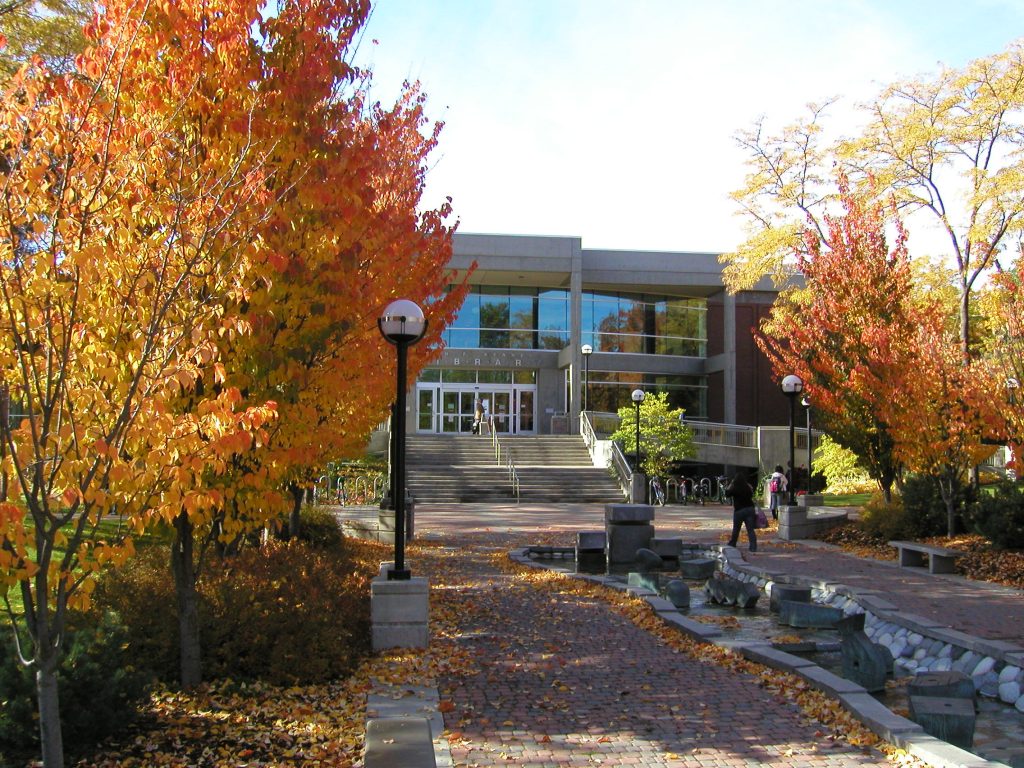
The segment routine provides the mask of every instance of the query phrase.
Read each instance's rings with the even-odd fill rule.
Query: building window
[[[591,344],[596,351],[686,356],[704,358],[707,352],[706,301],[696,299],[598,292],[584,292],[582,303],[582,342]]]
[[[569,297],[567,291],[501,286],[473,286],[468,294],[454,321],[444,333],[445,345],[450,348],[537,349],[561,349],[569,343]]]
[[[614,413],[622,406],[632,406],[631,393],[636,387],[652,393],[667,392],[670,408],[684,408],[686,417],[690,419],[707,419],[707,379],[703,376],[683,376],[659,375],[630,372],[607,372],[591,370],[589,374],[588,401],[589,410]]]

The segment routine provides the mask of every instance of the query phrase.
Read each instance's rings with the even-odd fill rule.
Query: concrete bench
[[[955,572],[954,565],[955,559],[965,553],[957,550],[910,541],[890,541],[889,545],[898,549],[898,562],[900,567],[925,567],[925,561],[924,556],[927,555],[929,572],[935,574],[947,574]]]
[[[368,720],[366,728],[364,762],[365,768],[436,768],[434,750],[429,719],[418,717],[387,717]]]

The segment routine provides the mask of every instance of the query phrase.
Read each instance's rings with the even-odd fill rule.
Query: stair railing
[[[497,466],[502,466],[502,455],[504,452],[505,458],[504,464],[506,471],[508,482],[511,484],[512,490],[518,504],[520,500],[520,479],[510,451],[506,449],[504,451],[494,426],[493,415],[489,420],[489,428]]]
[[[625,456],[618,441],[612,442],[611,457],[611,466],[625,498],[629,498],[632,484],[632,468]]]

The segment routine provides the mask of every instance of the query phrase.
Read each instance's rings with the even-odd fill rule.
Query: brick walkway
[[[445,591],[447,604],[456,606],[445,622],[454,641],[475,661],[475,670],[455,670],[438,681],[447,729],[452,732],[451,751],[455,766],[520,766],[532,768],[587,766],[684,766],[691,768],[764,765],[785,767],[887,765],[878,752],[865,752],[833,742],[792,705],[759,686],[754,678],[692,660],[668,647],[600,601],[573,594],[550,594],[505,575],[493,562],[492,556],[526,544],[574,544],[574,531],[603,529],[603,505],[420,506],[415,519],[421,539],[443,544],[445,556],[412,561],[411,568]],[[955,577],[939,576],[896,568],[894,563],[855,558],[823,545],[779,542],[764,535],[758,553],[750,555],[744,533],[739,544],[747,560],[762,567],[839,583],[878,594],[904,611],[931,618],[960,631],[986,638],[1016,640],[1024,636],[1024,593]],[[655,524],[659,536],[723,543],[730,527],[731,510],[723,507],[668,507],[658,508]]]
[[[802,767],[885,765],[884,756],[835,743],[808,722],[796,707],[761,688],[753,677],[689,659],[614,612],[604,602],[577,595],[548,593],[505,575],[491,562],[490,554],[522,543],[517,534],[455,533],[447,532],[443,543],[460,554],[448,557],[444,572],[431,574],[430,558],[418,563],[418,573],[445,587],[446,599],[454,602],[455,637],[477,663],[477,669],[466,674],[455,672],[439,680],[441,697],[454,705],[445,715],[445,725],[452,733],[451,750],[455,766],[519,766],[527,768],[574,766],[664,766],[713,768],[750,765]]]

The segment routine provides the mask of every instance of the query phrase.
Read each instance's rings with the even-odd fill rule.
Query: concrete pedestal
[[[404,648],[427,648],[429,643],[429,586],[426,578],[416,577],[403,581],[388,581],[386,571],[371,581],[371,603],[372,647],[374,651],[397,647]]]
[[[605,506],[606,538],[606,561],[609,568],[614,565],[634,563],[638,548],[650,548],[650,543],[654,535],[654,507],[643,504],[609,504]]]
[[[641,472],[633,472],[631,476],[630,499],[630,503],[635,504],[647,504],[646,494],[647,490],[646,485],[646,475]]]

